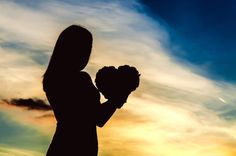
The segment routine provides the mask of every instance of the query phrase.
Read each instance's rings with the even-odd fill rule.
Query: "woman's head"
[[[51,65],[50,64],[56,66],[53,68],[59,68],[56,70],[82,70],[87,64],[91,52],[92,44],[92,34],[86,29],[80,26],[74,25],[72,25],[65,29],[59,36],[55,46],[49,65]]]
[[[72,25],[63,30],[62,32],[59,36],[54,48],[48,67],[44,75],[44,79],[56,77],[61,76],[68,73],[74,73],[72,72],[83,70],[87,64],[89,59],[92,47],[92,34],[86,29],[80,26],[76,25]]]

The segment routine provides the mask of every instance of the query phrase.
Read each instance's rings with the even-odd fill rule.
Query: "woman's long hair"
[[[49,86],[51,82],[55,82],[60,80],[60,78],[62,78],[74,72],[83,70],[87,64],[88,62],[92,47],[92,34],[86,29],[80,26],[76,25],[72,25],[63,30],[62,32],[59,36],[54,48],[48,67],[43,77],[43,87],[45,92]]]

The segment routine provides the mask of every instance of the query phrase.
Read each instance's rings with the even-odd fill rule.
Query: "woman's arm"
[[[96,121],[97,126],[102,127],[103,127],[108,120],[109,120],[116,110],[117,109],[117,105],[115,104],[116,103],[110,100],[109,100],[105,102],[104,103],[99,105],[97,111],[97,123]]]
[[[124,93],[119,95],[117,95],[113,97],[104,103],[99,105],[98,108],[97,120],[97,124],[99,127],[103,127],[105,124],[110,118],[114,113],[118,107],[119,110],[122,106],[123,106],[127,99],[130,93],[129,91],[128,93]]]

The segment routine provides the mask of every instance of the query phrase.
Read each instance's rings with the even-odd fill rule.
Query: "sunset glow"
[[[120,109],[114,115],[103,128],[98,128],[99,150],[99,156],[236,156],[236,87],[233,71],[229,77],[230,72],[218,74],[214,72],[220,71],[221,63],[213,71],[207,63],[211,64],[214,60],[208,60],[201,64],[196,63],[204,59],[195,60],[196,55],[189,55],[193,52],[183,48],[186,43],[180,44],[172,41],[174,28],[164,16],[156,17],[150,13],[150,4],[140,0],[120,1],[93,0],[89,1],[78,0],[41,1],[16,0],[8,1],[2,0],[0,4],[0,72],[0,96],[1,100],[0,105],[0,156],[44,156],[53,135],[56,124],[52,111],[33,110],[8,104],[3,100],[14,98],[36,98],[46,100],[42,87],[42,76],[46,69],[55,43],[58,36],[63,29],[72,24],[82,25],[92,32],[94,39],[92,53],[89,63],[85,70],[90,74],[93,80],[97,71],[104,66],[109,65],[117,66],[127,64],[137,67],[141,75],[140,87],[130,95],[127,103]],[[201,51],[207,50],[203,45]],[[192,46],[192,50],[200,48]],[[181,58],[182,53],[187,56]],[[180,33],[175,33],[182,37]]]

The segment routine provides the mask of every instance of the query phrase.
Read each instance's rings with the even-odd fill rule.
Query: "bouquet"
[[[97,72],[95,80],[96,85],[99,91],[103,94],[106,99],[118,99],[123,100],[122,102],[124,103],[130,93],[136,90],[136,89],[139,85],[139,79],[140,75],[136,68],[128,65],[124,65],[117,68],[113,66],[106,66],[102,68]]]

